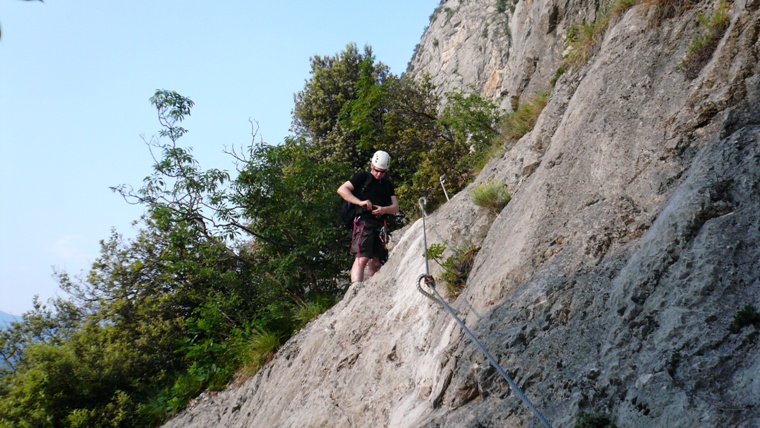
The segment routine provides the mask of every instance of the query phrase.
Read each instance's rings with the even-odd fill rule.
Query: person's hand
[[[377,206],[376,208],[375,206],[373,210],[372,208],[372,214],[378,216],[382,214],[382,208],[384,207]]]
[[[373,211],[373,206],[371,202],[372,201],[366,200],[362,204],[364,208],[369,211]]]

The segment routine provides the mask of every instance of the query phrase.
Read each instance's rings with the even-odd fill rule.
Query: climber
[[[350,274],[352,285],[356,285],[364,280],[364,270],[368,267],[368,276],[372,277],[386,261],[388,256],[388,251],[381,239],[381,230],[385,225],[386,216],[397,213],[399,207],[393,184],[386,176],[390,165],[390,155],[384,151],[376,151],[371,159],[370,166],[370,171],[361,171],[355,174],[338,188],[337,193],[346,201],[360,208],[354,224],[351,245],[351,251],[355,256]]]

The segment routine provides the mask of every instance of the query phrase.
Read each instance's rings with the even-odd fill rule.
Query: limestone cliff
[[[730,25],[707,62],[692,79],[678,67],[699,30],[696,13],[709,14],[719,2],[703,0],[672,16],[661,17],[647,1],[630,9],[610,23],[588,61],[560,76],[535,128],[502,157],[491,161],[475,183],[494,177],[508,183],[514,197],[495,219],[473,204],[466,189],[427,217],[428,243],[471,241],[481,247],[463,293],[452,303],[467,324],[554,427],[572,427],[581,412],[607,416],[620,427],[760,426],[760,357],[757,326],[728,329],[740,307],[760,305],[760,0],[736,0],[729,4]],[[415,289],[416,278],[424,271],[422,221],[399,233],[388,264],[361,289],[349,289],[345,299],[285,343],[275,359],[243,385],[204,398],[166,425],[173,427],[318,427],[327,426],[454,427],[541,426],[446,312]],[[568,26],[596,18],[600,2],[585,0],[448,0],[439,6],[409,67],[412,73],[427,71],[444,90],[470,85],[507,106],[537,90],[548,90],[562,59]]]

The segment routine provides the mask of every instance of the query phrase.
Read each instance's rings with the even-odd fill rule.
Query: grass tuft
[[[330,308],[332,304],[328,299],[319,298],[315,301],[301,302],[297,304],[293,317],[296,322],[295,329],[300,329],[312,320],[316,318]]]
[[[280,345],[280,339],[275,333],[261,328],[255,328],[253,336],[247,346],[241,374],[247,377],[254,375],[257,371],[273,358]]]
[[[688,79],[693,79],[697,77],[702,69],[709,61],[726,31],[730,23],[730,19],[728,5],[725,0],[721,0],[713,13],[708,16],[704,16],[698,12],[697,15],[701,30],[689,46],[686,56],[682,61],[679,68],[684,71],[685,75]]]
[[[576,68],[586,63],[597,47],[601,43],[603,36],[610,24],[616,20],[629,9],[645,0],[611,0],[603,6],[594,22],[584,22],[580,24],[573,25],[569,27],[566,39],[568,44],[568,50],[562,65],[568,68]]]
[[[511,113],[506,116],[503,123],[503,131],[501,135],[502,141],[513,141],[517,140],[532,130],[540,114],[547,104],[549,96],[549,92],[539,92],[520,105]]]
[[[485,208],[494,213],[500,212],[506,204],[510,201],[511,197],[508,191],[507,185],[490,177],[489,179],[470,190],[473,201],[478,206]]]

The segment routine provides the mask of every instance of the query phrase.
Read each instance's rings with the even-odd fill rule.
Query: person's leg
[[[379,229],[374,231],[373,232],[372,253],[369,260],[368,265],[368,276],[372,277],[383,265],[388,256],[388,252],[384,245],[379,236]]]
[[[354,249],[356,256],[351,269],[351,282],[363,282],[365,268],[369,268],[368,273],[368,277],[372,277],[380,268],[382,264],[379,259],[378,254],[379,249],[383,249],[382,244],[379,240],[379,228],[374,225],[369,225],[364,221],[360,221],[354,237]]]
[[[369,258],[357,256],[355,259],[351,269],[351,282],[362,282],[364,278],[364,272],[365,268],[370,260]],[[370,265],[370,269],[369,276],[371,277],[373,273]]]
[[[360,220],[354,224],[354,230],[352,236],[351,251],[355,256],[350,272],[351,283],[362,282],[364,278],[364,271],[369,259],[369,258],[363,255],[366,250],[365,235],[365,225],[363,221]]]
[[[378,257],[373,257],[375,258],[370,259],[368,263],[369,268],[368,272],[368,276],[371,278],[382,266],[380,262]]]

